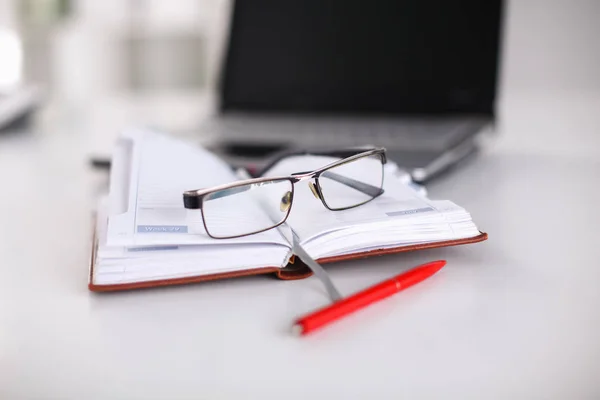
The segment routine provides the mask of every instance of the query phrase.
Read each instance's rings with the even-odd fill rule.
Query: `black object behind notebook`
[[[493,116],[496,87],[502,2],[498,0],[415,0],[375,1],[353,0],[255,0],[236,2],[232,18],[230,41],[221,78],[221,107],[223,111],[235,111],[385,114],[399,115],[422,114],[477,114]]]

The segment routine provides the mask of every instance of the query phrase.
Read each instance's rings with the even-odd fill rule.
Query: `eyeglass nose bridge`
[[[322,201],[322,196],[318,186],[315,181],[317,173],[311,173],[310,171],[298,172],[291,174],[296,177],[297,181],[295,182],[299,182],[301,181],[311,179],[308,183],[311,192],[316,199]]]
[[[317,172],[307,171],[303,171],[305,172],[297,172],[290,174],[295,178],[295,182],[298,182],[303,181],[309,179],[313,179],[317,176]]]

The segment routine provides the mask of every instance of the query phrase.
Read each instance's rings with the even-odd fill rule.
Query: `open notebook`
[[[289,227],[293,227],[306,251],[315,259],[324,263],[373,255],[481,241],[487,238],[474,224],[468,212],[450,201],[432,201],[410,183],[394,163],[385,166],[383,195],[357,208],[341,211],[330,211],[314,198],[304,181],[296,185],[293,206],[286,225],[253,235],[231,239],[212,239],[205,233],[200,210],[186,210],[183,205],[182,193],[186,190],[209,187],[241,179],[226,163],[204,149],[150,131],[136,130],[125,132],[119,140],[113,155],[108,196],[100,201],[97,214],[89,282],[90,290],[102,291],[166,285],[261,273],[274,273],[281,278],[290,279],[310,276],[310,271],[292,256]],[[302,155],[283,159],[269,171],[269,175],[278,176],[319,168],[335,159],[327,157]],[[242,208],[230,211],[240,218],[224,218],[223,223],[243,224],[246,212]],[[244,207],[261,207],[257,203]]]

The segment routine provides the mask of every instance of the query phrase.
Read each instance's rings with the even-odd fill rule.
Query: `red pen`
[[[384,299],[392,295],[426,279],[434,274],[438,271],[446,264],[446,260],[439,260],[418,266],[411,270],[398,275],[394,277],[334,303],[297,320],[293,327],[293,331],[298,334],[305,335],[322,327],[342,317],[376,302]]]

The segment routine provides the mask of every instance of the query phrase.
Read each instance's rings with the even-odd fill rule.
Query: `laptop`
[[[502,0],[400,0],[367,2],[363,0],[256,0],[233,2],[228,41],[224,54],[218,91],[218,114],[201,125],[204,145],[235,165],[253,165],[258,168],[276,153],[297,149],[336,149],[349,147],[380,146],[387,148],[388,157],[410,172],[415,181],[423,182],[444,171],[474,151],[478,145],[477,137],[493,126],[499,58],[499,44],[502,10]]]

